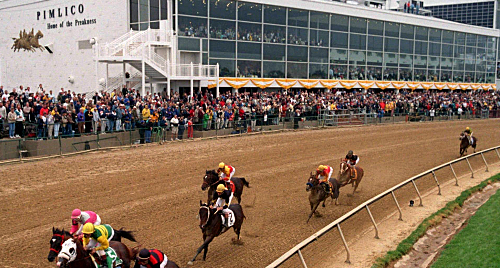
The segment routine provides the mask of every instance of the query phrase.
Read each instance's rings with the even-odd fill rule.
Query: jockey
[[[83,245],[86,250],[91,250],[91,253],[97,252],[103,262],[106,261],[107,267],[112,269],[112,258],[107,257],[105,251],[109,246],[109,242],[113,238],[114,234],[114,230],[111,226],[107,224],[95,226],[91,223],[86,223],[83,227]]]
[[[232,211],[228,208],[230,204],[233,197],[233,193],[228,190],[223,184],[219,184],[213,196],[212,204],[214,204],[218,211],[222,211],[224,215],[225,219],[224,226],[228,228],[229,222],[229,214],[234,215]]]
[[[94,212],[90,211],[82,211],[79,209],[74,209],[71,214],[72,224],[70,232],[71,235],[78,236],[82,234],[82,229],[84,224],[88,223],[92,223],[96,226],[101,224],[101,220],[99,216],[99,215]]]
[[[330,193],[330,186],[328,183],[329,179],[330,179],[333,172],[333,168],[329,166],[325,165],[320,165],[317,170],[316,173],[316,177],[319,181],[320,184],[327,183],[324,185],[326,189],[326,192]]]
[[[464,129],[464,133],[468,138],[471,145],[473,144],[472,132],[473,133],[470,128],[471,127],[466,127],[465,131]]]
[[[351,167],[352,169],[352,173],[351,175],[353,179],[355,179],[357,175],[356,166],[357,165],[359,161],[359,157],[356,155],[354,155],[352,150],[349,150],[348,153],[345,158],[347,162]]]
[[[217,171],[223,181],[224,180],[226,183],[226,187],[231,187],[232,192],[234,193],[234,187],[235,186],[231,185],[231,180],[235,172],[235,168],[222,162],[220,164],[219,162],[219,167]]]
[[[168,263],[168,259],[166,255],[162,252],[160,250],[154,249],[142,249],[139,253],[135,261],[135,265],[134,268],[165,268],[167,263]]]

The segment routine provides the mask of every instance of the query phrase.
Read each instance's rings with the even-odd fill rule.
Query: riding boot
[[[113,263],[112,258],[106,255],[102,255],[101,258],[104,262],[106,262],[107,267],[109,268],[113,268]]]

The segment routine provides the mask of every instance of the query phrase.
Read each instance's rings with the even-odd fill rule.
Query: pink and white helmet
[[[74,209],[72,212],[71,217],[72,219],[76,219],[80,218],[81,214],[81,210],[79,209]]]

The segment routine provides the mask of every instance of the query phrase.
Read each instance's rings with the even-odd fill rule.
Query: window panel
[[[320,12],[311,11],[310,14],[310,28],[321,29],[329,30],[329,14]]]
[[[441,58],[441,69],[450,70],[453,68],[453,59],[451,58]]]
[[[260,78],[261,76],[261,61],[238,60],[237,63],[237,71],[236,69],[237,75],[235,76],[239,77],[256,78]]]
[[[413,40],[414,38],[414,26],[412,25],[402,24],[401,27],[401,38],[409,39]]]
[[[307,10],[291,9],[289,7],[288,12],[288,26],[308,27],[309,16]]]
[[[440,45],[441,47],[440,43],[436,43],[430,42],[429,45],[429,55],[436,56],[440,56],[441,49]]]
[[[148,22],[149,20],[149,1],[147,0],[139,0],[139,6],[140,22]],[[148,28],[146,27],[147,28],[143,30],[145,30]],[[142,25],[141,28],[143,27]]]
[[[350,49],[365,50],[366,48],[366,35],[355,34],[351,34],[350,37],[350,42],[349,47]]]
[[[473,34],[467,34],[466,43],[467,46],[476,46],[477,40],[477,35]]]
[[[385,52],[399,52],[399,40],[394,38],[385,38],[385,42],[384,49]]]
[[[235,62],[234,60],[214,59],[209,59],[209,63],[210,65],[214,65],[219,64],[219,76],[222,77],[235,77]]]
[[[465,48],[466,47],[462,46],[455,45],[454,53],[454,57],[457,58],[465,58]]]
[[[367,20],[363,18],[351,17],[350,18],[350,32],[353,33],[357,33],[366,34],[367,28]]]
[[[330,65],[329,76],[330,79],[347,79],[347,65]]]
[[[168,18],[168,5],[167,0],[162,0],[160,1],[161,5],[160,10],[161,15],[159,16],[161,16],[161,20],[167,20]],[[208,63],[208,60],[207,61]]]
[[[178,0],[178,10],[179,14],[202,16],[206,17],[208,14],[207,1],[191,0]]]
[[[432,27],[429,31],[429,40],[432,41],[437,42],[441,42],[441,30],[439,29],[432,29]]]
[[[179,16],[179,25],[178,34],[179,36],[200,37],[206,38],[208,33],[207,34],[207,29],[206,27],[207,23],[207,19],[205,18],[197,18],[191,17]]]
[[[389,81],[397,81],[398,79],[398,70],[397,68],[385,67],[383,69],[383,74],[384,80]]]
[[[266,5],[265,7],[264,5],[264,22],[266,23],[277,24],[286,25],[286,8],[274,6],[270,6]]]
[[[238,25],[238,40],[251,41],[261,42],[262,40],[262,34],[261,32],[262,26],[261,24],[249,23],[239,22]]]
[[[211,19],[210,22],[210,38],[235,40],[234,39],[236,38],[235,23],[234,21],[219,20],[215,20]]]
[[[243,21],[262,22],[262,5],[258,4],[249,3],[243,2],[239,2],[238,5],[238,21]]]
[[[465,37],[466,37],[465,33],[457,32],[455,34],[455,44],[458,45],[465,45]]]
[[[368,34],[373,35],[383,35],[384,31],[384,23],[383,21],[375,20],[368,20]]]
[[[160,17],[160,6],[159,0],[149,0],[150,14],[150,20],[153,21],[158,21]]]
[[[379,52],[372,52],[368,51],[367,54],[367,65],[382,66],[383,62],[383,53]]]
[[[414,72],[414,81],[425,82],[427,79],[427,70],[423,69],[415,69]]]
[[[438,69],[440,68],[440,64],[439,57],[437,57],[429,56],[428,59],[428,68],[431,69]]]
[[[415,29],[415,39],[418,40],[427,41],[428,39],[428,29],[427,27],[423,27],[417,26]]]
[[[331,47],[340,48],[348,48],[348,34],[346,33],[335,32],[331,32]]]
[[[294,78],[303,79],[307,78],[308,75],[307,70],[308,68],[307,63],[292,63],[288,62],[287,65],[287,78]]]
[[[369,34],[368,39],[368,50],[371,51],[383,51],[383,37],[375,36],[370,36]]]
[[[139,15],[139,11],[138,0],[130,0],[130,22],[132,23],[136,23],[140,20],[138,20]]]
[[[200,41],[199,39],[185,38],[179,37],[178,40],[178,46],[179,50],[198,51],[199,53],[200,49]]]
[[[330,49],[330,63],[343,64],[347,64],[348,58],[348,51],[343,49]]]
[[[210,51],[210,58],[235,58],[235,48],[236,50],[235,42],[230,41],[210,40],[209,53]],[[234,72],[234,67],[233,70]]]
[[[287,61],[308,62],[308,49],[307,47],[293,46],[288,46],[287,59]]]
[[[309,62],[324,63],[328,63],[328,49],[324,48],[310,48],[309,51]]]
[[[328,64],[309,64],[309,78],[312,79],[328,79]]]
[[[382,80],[382,67],[372,67],[368,66],[366,71],[367,71],[366,79],[371,80]]]
[[[409,40],[401,39],[400,42],[400,52],[402,53],[413,54],[413,40]]]
[[[364,80],[365,78],[365,66],[354,66],[350,65],[349,68],[349,79],[356,80]]]
[[[426,42],[419,41],[415,41],[415,54],[427,55],[428,53],[428,43]]]
[[[399,71],[399,80],[402,81],[413,81],[413,73],[412,69],[408,68],[400,68]]]
[[[350,50],[349,53],[349,64],[360,65],[366,65],[366,53],[363,51],[354,51]]]
[[[414,58],[414,67],[417,68],[427,68],[427,56],[422,56],[416,55]]]
[[[264,44],[263,47],[264,52],[263,53],[263,58],[266,60],[270,60],[285,61],[285,46],[283,45],[278,45]]]
[[[285,78],[285,63],[283,62],[270,62],[264,61],[263,64],[263,73],[265,78]]]
[[[299,28],[289,27],[288,30],[288,44],[301,45],[307,45],[308,43],[308,30],[303,28]]]
[[[443,44],[442,45],[442,56],[447,57],[453,57],[453,45]]]
[[[388,66],[397,67],[398,65],[398,59],[397,54],[393,53],[384,53],[384,66]]]
[[[399,31],[400,25],[399,23],[387,22],[385,24],[385,36],[394,37],[399,37]]]
[[[309,46],[314,46],[329,47],[329,32],[327,31],[318,30],[314,29],[311,29],[310,32],[310,36],[309,38],[310,42]]]
[[[346,32],[348,31],[349,19],[347,16],[341,15],[332,14],[331,19],[331,30],[341,31]]]
[[[238,51],[237,56],[238,54],[238,59],[255,59],[260,60],[262,56],[261,51],[261,44],[257,43],[245,42],[238,42],[237,47],[238,45]]]
[[[264,42],[271,43],[286,43],[286,28],[282,26],[266,25],[264,25]]]
[[[233,21],[236,17],[236,1],[226,0],[210,0],[210,17],[216,18],[233,19]]]
[[[399,54],[399,66],[402,67],[410,67],[410,69],[413,65],[413,55],[405,54]]]

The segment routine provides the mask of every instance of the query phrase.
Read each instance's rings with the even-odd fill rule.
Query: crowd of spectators
[[[191,25],[186,25],[179,25],[179,30],[180,28],[179,35],[181,36],[194,37],[205,38],[208,36],[208,32],[206,27],[202,24],[201,23],[199,27],[195,27]]]
[[[166,91],[140,97],[138,90],[125,88],[108,93],[102,92],[89,96],[62,89],[56,94],[40,85],[35,89],[20,87],[9,91],[0,86],[0,129],[6,129],[8,124],[10,138],[28,136],[51,139],[61,136],[67,137],[98,133],[127,131],[139,128],[145,131],[146,142],[150,141],[152,131],[155,127],[171,130],[171,140],[182,139],[187,129],[187,138],[193,138],[193,130],[232,129],[245,128],[250,125],[253,131],[257,125],[277,125],[294,117],[316,117],[321,113],[345,113],[352,110],[361,113],[389,115],[414,114],[428,114],[431,109],[438,115],[462,115],[466,113],[476,115],[480,111],[499,110],[500,100],[496,91],[440,91],[376,90],[360,91],[359,89],[326,91],[324,89],[310,90],[301,89],[291,90],[243,92],[235,94],[230,91],[223,92],[218,99],[209,91],[195,93],[194,97],[175,92],[172,96],[167,96]]]

